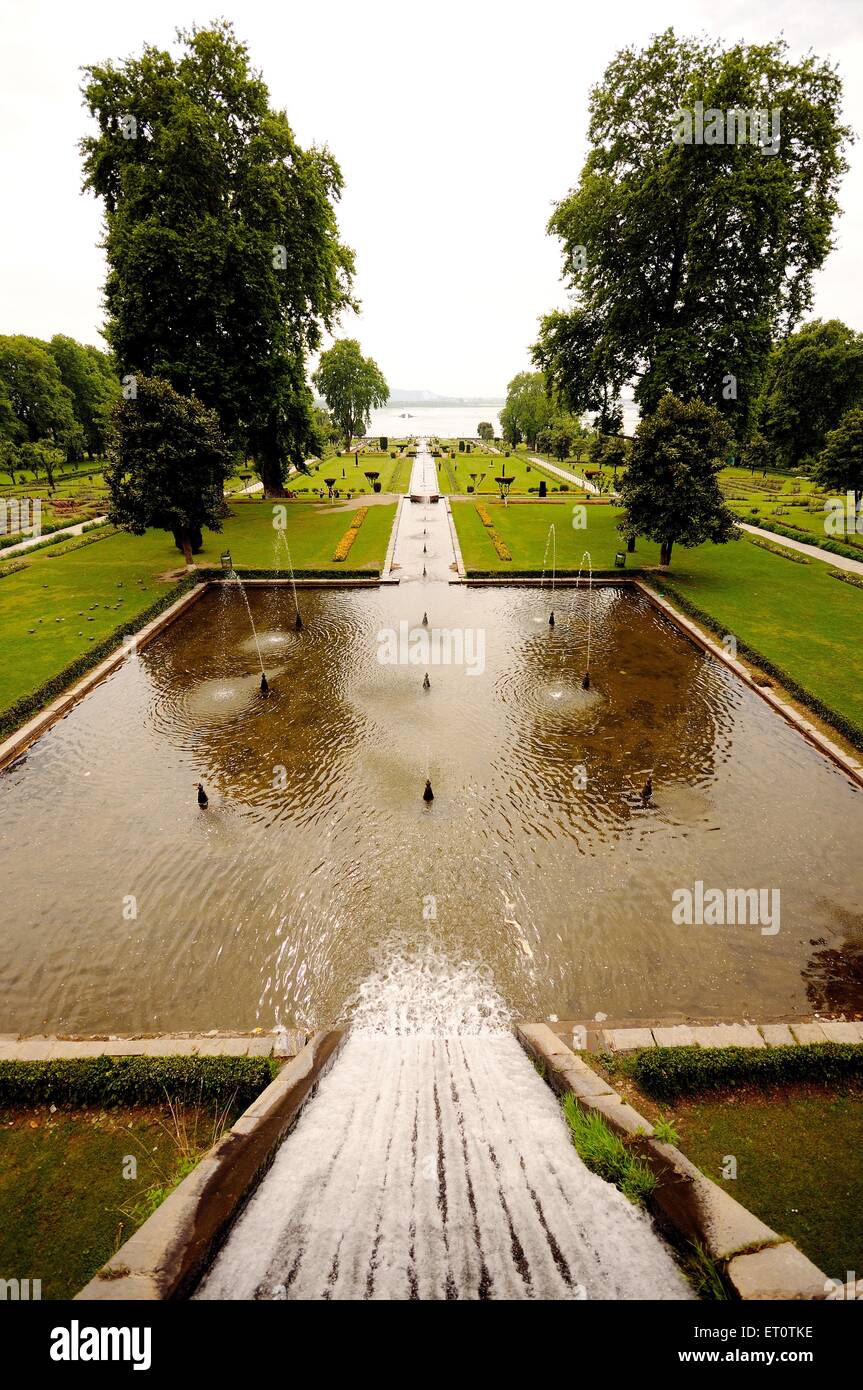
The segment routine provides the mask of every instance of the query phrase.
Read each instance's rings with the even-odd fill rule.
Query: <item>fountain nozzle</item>
[[[430,680],[428,672],[426,672],[424,677],[423,684],[423,690],[430,690]]]
[[[428,621],[427,612],[424,612],[422,623],[423,626],[428,626]]]
[[[586,671],[582,679],[581,686],[582,690],[588,690],[590,687],[590,678],[589,671]]]
[[[208,805],[208,796],[201,782],[197,783],[197,799],[199,807],[205,809]]]
[[[269,695],[269,684],[266,675],[262,673],[260,685],[260,694],[265,697]]]
[[[303,627],[303,622],[299,611],[297,611],[295,622],[295,629],[300,631]]]
[[[430,779],[427,778],[423,795],[423,800],[428,804],[434,800],[434,795],[431,784]]]
[[[549,618],[549,625],[553,627],[555,625],[555,621],[554,612],[552,611]]]

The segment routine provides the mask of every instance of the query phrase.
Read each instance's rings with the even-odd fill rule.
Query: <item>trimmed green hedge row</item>
[[[692,1046],[644,1048],[628,1055],[624,1064],[626,1073],[651,1097],[664,1101],[672,1101],[685,1096],[695,1096],[707,1091],[745,1086],[767,1086],[792,1083],[863,1082],[863,1044],[827,1043],[757,1048],[732,1046],[715,1048]]]
[[[342,582],[346,579],[380,579],[380,572],[375,566],[367,569],[293,569],[295,579],[329,579]],[[238,572],[241,579],[272,579],[285,578],[289,571],[281,569],[255,569],[242,567]],[[221,569],[200,568],[197,572],[199,580],[206,582],[230,582],[227,572]]]
[[[170,587],[161,597],[135,617],[128,620],[49,680],[30,694],[22,697],[0,714],[0,738],[9,735],[35,713],[49,703],[121,645],[125,636],[138,631],[199,582],[197,575],[193,575]]]
[[[465,571],[468,578],[477,578],[510,581],[514,579],[543,578],[544,571],[540,569],[497,570],[492,571],[469,568]],[[622,569],[599,569],[595,568],[591,571],[593,579],[621,579],[626,576]],[[579,571],[575,569],[556,569],[556,581],[577,579]],[[587,588],[588,573],[582,570],[581,576]],[[634,568],[627,573],[641,575],[640,570]],[[551,584],[549,579],[549,592],[551,592]]]
[[[34,1106],[52,1103],[60,1107],[139,1105],[163,1104],[167,1099],[185,1104],[205,1104],[221,1108],[233,1103],[245,1109],[274,1078],[279,1067],[272,1057],[190,1056],[156,1057],[141,1056],[101,1057],[39,1061],[0,1060],[0,1107]]]
[[[737,652],[746,657],[782,684],[792,696],[844,736],[853,747],[863,750],[863,728],[845,715],[829,706],[803,687],[786,671],[743,640],[737,638]],[[727,632],[727,627],[693,603],[677,589],[663,580],[659,583],[653,575],[644,575],[645,580],[659,595],[668,599],[685,614],[721,637]]]
[[[55,522],[48,522],[40,526],[40,536],[43,538],[33,545],[28,547],[28,552],[37,551],[52,544],[59,543],[62,537],[52,540],[54,533],[81,524],[86,531],[108,523],[100,522],[79,515],[64,519],[60,519]],[[15,533],[0,541],[0,550],[7,549],[31,538],[23,533]]]
[[[863,559],[863,546],[850,544],[834,540],[826,536],[822,539],[802,529],[759,518],[747,523],[789,538],[847,558],[859,560]]]

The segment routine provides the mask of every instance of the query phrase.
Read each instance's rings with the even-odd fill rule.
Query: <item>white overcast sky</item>
[[[103,265],[100,206],[81,191],[78,140],[89,125],[79,94],[80,66],[139,52],[144,42],[170,48],[177,28],[229,17],[269,86],[273,103],[284,107],[301,144],[327,143],[342,166],[346,187],[339,214],[343,238],[356,249],[361,315],[340,325],[377,359],[391,386],[462,395],[503,394],[508,378],[527,365],[539,314],[562,302],[559,246],[544,230],[552,205],[576,183],[585,151],[588,91],[616,50],[672,25],[680,32],[762,42],[782,29],[795,54],[810,49],[837,62],[845,82],[845,120],[863,133],[863,6],[859,0],[784,0],[768,6],[749,0],[534,0],[440,0],[425,6],[402,0],[174,0],[0,0],[0,179],[5,203],[0,236],[0,332],[50,337],[55,331],[99,343]],[[843,186],[836,248],[816,281],[815,313],[863,328],[863,147],[856,145]]]

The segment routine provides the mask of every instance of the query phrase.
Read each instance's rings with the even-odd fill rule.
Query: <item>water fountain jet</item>
[[[261,687],[262,693],[268,689],[263,661],[257,632],[245,588],[239,575],[236,571],[232,570],[228,578],[235,581],[239,588],[244,600],[251,627],[260,667],[262,680]]]
[[[576,592],[578,593],[585,561],[587,561],[589,590],[588,595],[588,629],[586,667],[581,684],[581,688],[587,691],[590,687],[590,677],[589,673],[592,636],[592,596],[593,592],[592,569],[592,561],[590,552],[584,551],[576,582]]]
[[[281,568],[278,564],[278,548],[280,539],[284,542],[296,613],[294,628],[299,631],[303,628],[303,624],[299,609],[296,583],[286,529],[277,527],[275,548],[276,552],[275,556],[277,567]]]
[[[552,607],[549,618],[550,627],[555,627],[554,606],[554,596],[556,577],[556,536],[555,525],[551,522],[548,532],[544,551],[543,564],[543,570],[541,582],[541,593],[544,589],[549,549],[552,546],[552,563],[551,596]]]

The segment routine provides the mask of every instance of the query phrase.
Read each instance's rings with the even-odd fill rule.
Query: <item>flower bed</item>
[[[338,543],[332,557],[334,562],[341,562],[346,559],[368,512],[369,507],[362,507],[357,510],[350,526]]]

